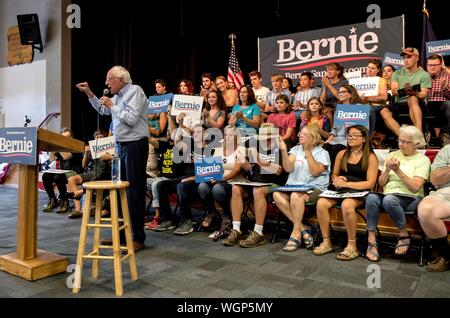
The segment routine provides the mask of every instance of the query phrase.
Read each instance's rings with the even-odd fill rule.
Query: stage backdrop
[[[258,55],[259,68],[263,76],[264,84],[270,88],[270,75],[278,73],[290,78],[296,83],[302,72],[310,71],[317,77],[325,76],[325,65],[331,62],[337,62],[344,66],[346,72],[362,70],[364,74],[369,59],[383,59],[385,52],[400,52],[404,44],[404,16],[381,20],[381,28],[369,28],[366,23],[355,24],[305,32],[258,39]]]

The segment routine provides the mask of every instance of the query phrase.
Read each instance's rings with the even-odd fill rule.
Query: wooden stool
[[[76,268],[74,278],[73,293],[79,293],[81,286],[81,281],[84,259],[93,259],[92,274],[92,278],[97,278],[99,269],[99,260],[114,260],[114,265],[115,287],[117,297],[123,295],[122,268],[122,261],[129,258],[131,280],[135,281],[138,277],[132,236],[130,226],[130,221],[127,198],[125,189],[129,186],[129,182],[123,181],[119,182],[105,181],[84,182],[83,187],[87,189],[81,227],[79,245],[76,263]],[[110,190],[110,207],[111,217],[107,218],[102,218],[101,213],[103,193],[104,190]],[[100,228],[112,228],[112,246],[100,245]],[[88,254],[84,254],[85,250],[87,231],[90,228],[94,228],[93,250]],[[91,205],[93,193],[96,189],[96,199],[94,223],[89,223]],[[126,247],[121,247],[119,233],[120,230],[125,230],[126,242]],[[119,190],[122,210],[122,218],[118,218],[118,203],[117,190]],[[100,249],[113,249],[113,256],[100,255]],[[122,256],[122,251],[127,251],[126,255]],[[120,227],[119,222],[123,223]]]

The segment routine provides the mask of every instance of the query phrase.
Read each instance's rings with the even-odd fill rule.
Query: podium
[[[43,278],[60,273],[65,272],[69,263],[68,258],[57,254],[37,249],[37,235],[38,179],[38,165],[29,165],[19,164],[19,171],[18,219],[17,228],[17,248],[16,252],[0,256],[0,270],[2,270],[30,281],[34,281]],[[71,138],[41,128],[37,128],[37,149],[41,151],[46,151],[53,152],[57,151],[64,152],[84,152],[84,142]],[[35,155],[38,156],[38,150]]]

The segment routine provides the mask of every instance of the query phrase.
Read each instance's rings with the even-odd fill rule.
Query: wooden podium
[[[69,263],[67,257],[37,249],[37,240],[38,174],[38,165],[19,165],[19,188],[17,238],[17,252],[0,256],[0,269],[30,281],[36,280],[60,273],[65,272]],[[53,152],[57,151],[74,152],[84,152],[84,142],[71,138],[41,128],[37,128],[37,132],[38,150]]]

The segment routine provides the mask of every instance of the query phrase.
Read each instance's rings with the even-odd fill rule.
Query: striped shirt
[[[321,93],[321,89],[319,87],[316,87],[305,90],[302,89],[296,93],[294,99],[294,104],[295,102],[299,102],[306,107],[307,103],[311,97],[317,97],[319,98]]]

